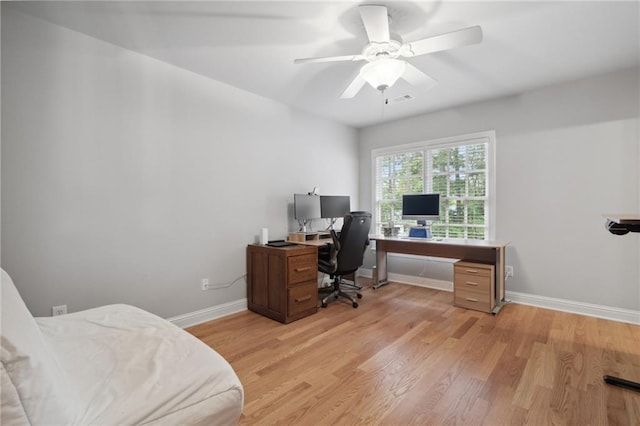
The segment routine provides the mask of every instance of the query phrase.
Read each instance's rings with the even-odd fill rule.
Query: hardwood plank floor
[[[605,373],[640,382],[640,326],[514,304],[506,305],[497,316],[453,307],[451,293],[395,283],[376,290],[371,290],[369,281],[362,279],[366,287],[359,308],[353,309],[349,303],[334,302],[314,315],[285,325],[248,311],[195,326],[187,330],[223,355],[233,366],[245,388],[245,405],[240,424],[317,424],[522,425],[640,425],[640,393],[606,385],[601,378]]]

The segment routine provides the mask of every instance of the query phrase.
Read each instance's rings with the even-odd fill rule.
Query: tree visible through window
[[[431,228],[434,237],[477,239],[489,239],[490,222],[490,193],[491,183],[490,159],[493,153],[493,134],[468,137],[450,138],[444,141],[427,142],[404,149],[386,150],[378,150],[374,152],[375,190],[375,224],[377,233],[384,233],[384,228],[395,228],[399,235],[408,235],[409,228],[416,225],[415,221],[402,221],[402,194],[433,193],[440,193],[440,220],[433,223]]]

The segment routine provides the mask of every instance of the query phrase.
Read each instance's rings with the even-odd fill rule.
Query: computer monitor
[[[341,218],[350,212],[350,196],[332,195],[320,195],[321,213],[321,218],[332,219],[337,218]]]
[[[321,212],[320,197],[316,195],[302,194],[294,194],[294,213],[295,219],[297,219],[300,226],[300,230],[306,232],[306,226],[312,219],[321,218]]]
[[[439,194],[404,194],[402,202],[402,219],[416,219],[418,226],[409,228],[409,237],[418,238],[431,238],[431,234],[430,225],[427,221],[439,220],[439,213],[440,207],[439,198]]]
[[[439,220],[440,206],[440,194],[405,194],[402,198],[402,219],[409,220],[414,219],[420,221],[428,221]]]
[[[350,212],[350,196],[320,196],[321,200],[321,218],[329,219],[330,223],[326,230],[332,230],[337,219],[343,217]]]

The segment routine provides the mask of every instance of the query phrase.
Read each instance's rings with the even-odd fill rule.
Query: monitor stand
[[[311,222],[309,221],[311,220],[305,219],[301,220],[298,220],[298,223],[300,227],[299,230],[299,232],[307,232],[307,223]]]
[[[334,225],[337,220],[337,218],[331,218],[330,221],[330,225],[324,230],[327,231],[331,231],[333,229]]]

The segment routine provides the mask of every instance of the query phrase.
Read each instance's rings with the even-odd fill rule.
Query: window
[[[477,239],[492,239],[495,231],[493,227],[495,199],[494,158],[495,132],[485,132],[402,146],[373,150],[374,196],[374,231],[381,234],[392,232],[401,236],[408,235],[409,228],[416,225],[415,221],[402,221],[402,194],[440,193],[440,220],[432,223],[431,229],[434,237]]]

